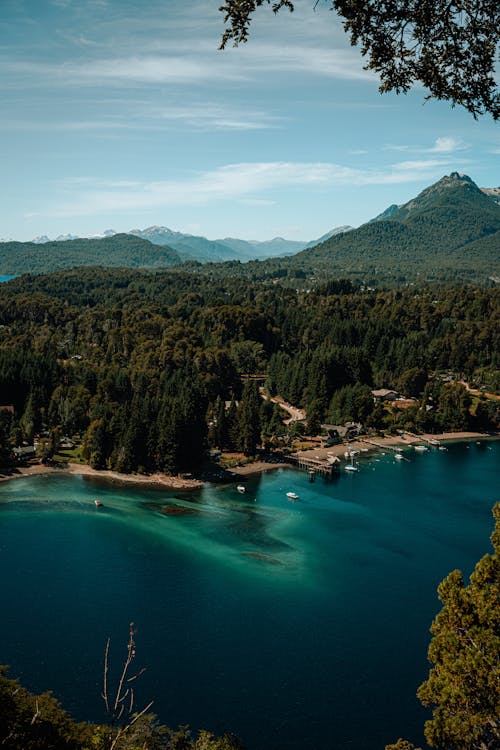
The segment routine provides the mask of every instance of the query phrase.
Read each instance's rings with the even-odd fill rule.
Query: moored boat
[[[299,495],[296,493],[291,491],[286,493],[287,498],[291,500],[297,500],[299,499]]]
[[[103,505],[103,504],[99,499],[95,499],[94,502],[96,507],[102,507]]]
[[[246,491],[246,487],[244,485],[238,484],[236,488],[238,492],[242,493],[243,495]]]

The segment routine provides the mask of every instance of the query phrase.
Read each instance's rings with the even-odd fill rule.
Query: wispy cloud
[[[432,147],[403,144],[386,144],[382,150],[400,152],[409,151],[417,153],[449,154],[464,150],[468,148],[468,144],[464,142],[461,138],[456,138],[452,136],[443,136],[436,138]]]
[[[119,112],[115,104],[103,107],[110,113],[103,113],[102,117],[94,119],[84,119],[77,117],[70,119],[49,117],[48,119],[10,119],[6,117],[0,121],[0,131],[21,132],[80,132],[95,135],[100,133],[137,131],[160,132],[172,127],[183,128],[199,131],[250,131],[281,128],[287,119],[261,110],[255,110],[234,105],[230,106],[208,102],[201,102],[179,106],[159,107],[146,102],[139,106],[125,102]]]
[[[35,62],[14,61],[4,64],[4,68],[18,78],[17,85],[33,85],[37,82],[46,87],[83,85],[94,86],[109,86],[112,82],[116,85],[159,84],[178,84],[201,83],[208,80],[212,81],[215,75],[221,80],[242,80],[246,77],[232,67],[213,60],[209,66],[204,61],[180,56],[135,56],[118,58],[92,60],[79,63],[56,63],[46,64]],[[18,79],[23,78],[24,82]]]
[[[89,178],[79,178],[64,183],[65,200],[59,203],[57,208],[43,213],[52,216],[73,216],[150,209],[164,207],[205,205],[222,201],[249,201],[267,204],[278,200],[283,201],[283,190],[299,188],[310,190],[331,191],[343,186],[361,186],[396,184],[431,179],[441,176],[448,166],[445,160],[407,161],[393,164],[387,169],[358,169],[334,163],[274,162],[239,163],[222,166],[213,170],[195,174],[179,180],[142,182],[132,181],[111,182]]]

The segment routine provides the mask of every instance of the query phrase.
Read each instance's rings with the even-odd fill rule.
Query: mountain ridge
[[[470,177],[453,172],[426,188],[408,202],[385,212],[374,221],[367,223],[347,234],[332,238],[314,247],[303,251],[294,256],[294,264],[310,265],[335,272],[375,276],[390,273],[414,277],[422,276],[425,268],[431,278],[441,278],[443,273],[466,279],[473,277],[486,279],[498,276],[500,257],[500,207],[496,201],[477,186]],[[470,246],[470,257],[466,247]]]

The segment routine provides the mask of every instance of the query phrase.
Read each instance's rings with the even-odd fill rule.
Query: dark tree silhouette
[[[500,19],[500,5],[497,0],[356,0],[322,0],[339,16],[352,45],[359,45],[363,56],[368,60],[364,68],[374,70],[380,77],[380,92],[406,93],[419,81],[430,91],[428,98],[442,99],[463,106],[476,118],[488,112],[497,120],[500,115],[500,97],[495,82],[495,63],[498,59]],[[295,5],[289,0],[226,0],[220,9],[224,15],[226,27],[222,37],[221,49],[231,42],[236,46],[248,39],[252,16],[260,6],[270,5],[275,14],[284,8],[293,11]],[[316,0],[314,8],[321,2]]]

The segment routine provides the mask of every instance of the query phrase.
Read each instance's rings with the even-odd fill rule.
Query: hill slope
[[[64,241],[55,241],[42,244],[14,242],[0,243],[0,274],[42,273],[79,266],[89,266],[93,265],[136,268],[140,267],[151,268],[161,268],[180,263],[179,255],[169,247],[159,247],[146,240],[126,234],[117,234],[103,239],[76,239]]]
[[[334,237],[310,249],[306,249],[293,258],[293,264],[333,273],[353,275],[440,279],[451,278],[466,280],[484,281],[500,272],[500,206],[489,196],[480,190],[469,177],[453,173],[426,189],[414,199],[398,208],[392,206],[387,218],[380,218],[348,233]]]

